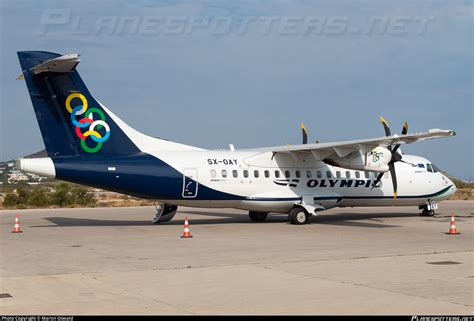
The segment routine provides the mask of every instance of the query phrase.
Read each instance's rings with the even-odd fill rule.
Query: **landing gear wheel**
[[[261,222],[265,221],[265,220],[267,217],[267,213],[257,212],[250,211],[249,214],[249,216],[252,221]]]
[[[433,210],[423,209],[423,210],[420,214],[420,216],[431,217],[433,217],[435,213],[435,211]]]
[[[293,224],[299,225],[306,224],[309,222],[309,215],[306,210],[300,207],[296,207],[291,210],[288,214],[289,221]]]
[[[155,216],[152,221],[152,224],[158,224],[167,222],[171,220],[175,215],[177,211],[177,206],[173,205],[165,204],[161,204],[161,208],[157,208],[157,212]]]

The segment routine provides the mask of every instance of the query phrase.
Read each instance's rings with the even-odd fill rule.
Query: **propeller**
[[[400,148],[400,144],[396,144],[393,148],[390,144],[387,148],[391,153],[391,159],[389,163],[388,162],[389,170],[391,175],[394,193],[394,200],[397,196],[397,180],[395,168],[394,164],[397,162],[402,162],[407,163],[402,160],[402,155],[396,151]],[[382,117],[379,117],[384,129],[386,136],[391,136],[391,131],[389,126],[386,120]],[[379,173],[376,179],[371,186],[376,187],[382,178],[385,173]],[[405,136],[408,132],[408,125],[405,120],[402,130],[401,134]]]

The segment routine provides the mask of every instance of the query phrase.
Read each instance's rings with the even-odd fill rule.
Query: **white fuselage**
[[[225,150],[201,150],[199,151],[175,151],[151,153],[186,175],[191,174],[198,183],[222,192],[246,197],[242,200],[194,200],[199,193],[199,186],[184,199],[177,201],[162,200],[175,205],[206,207],[230,207],[254,211],[269,211],[287,213],[298,199],[310,200],[326,209],[337,206],[344,207],[367,206],[421,206],[430,201],[440,201],[448,198],[455,193],[455,185],[441,172],[428,171],[429,160],[417,156],[403,155],[403,161],[414,164],[396,163],[398,187],[398,197],[394,199],[390,172],[385,173],[378,187],[371,187],[378,173],[350,170],[329,165],[321,161],[316,161],[311,154],[303,155],[294,160],[291,155],[275,154],[270,151],[258,150],[229,151]],[[186,187],[183,180],[183,192]]]

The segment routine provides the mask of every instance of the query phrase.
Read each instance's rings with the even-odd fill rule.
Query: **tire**
[[[434,210],[430,210],[424,209],[423,210],[420,214],[420,216],[426,217],[430,217],[434,216],[435,213]]]
[[[267,213],[257,212],[250,211],[249,214],[250,219],[253,221],[257,222],[261,222],[265,221],[267,217]]]
[[[159,220],[156,220],[156,217],[153,219],[152,224],[158,224],[168,222],[175,216],[178,207],[174,205],[164,204],[163,203],[163,208],[161,209],[163,212]]]
[[[300,207],[294,207],[289,213],[289,220],[291,224],[300,225],[307,224],[309,221],[309,215],[305,209]]]

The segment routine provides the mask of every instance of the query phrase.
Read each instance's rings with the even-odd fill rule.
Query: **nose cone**
[[[446,178],[448,182],[448,185],[451,185],[451,187],[448,192],[448,197],[450,197],[454,195],[456,193],[457,189],[454,183],[448,178]]]

